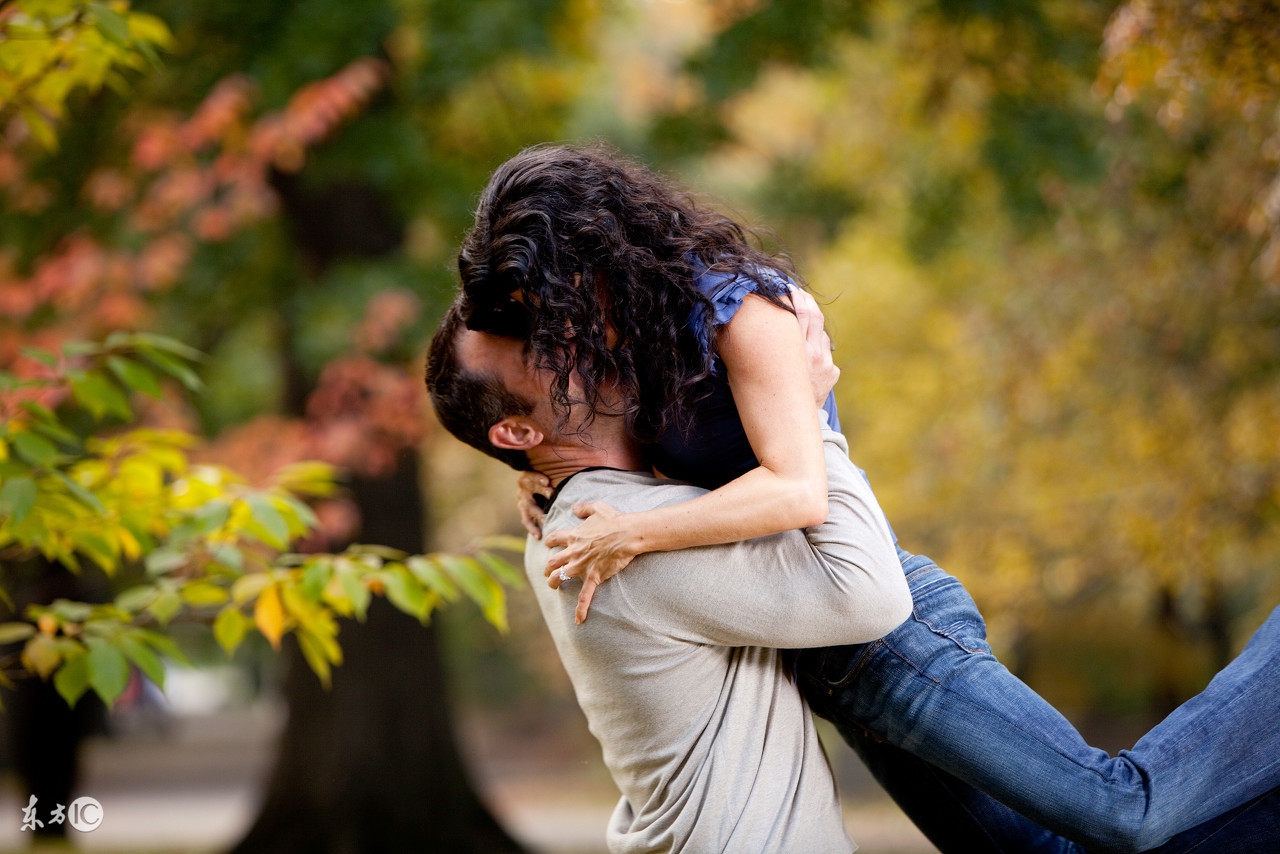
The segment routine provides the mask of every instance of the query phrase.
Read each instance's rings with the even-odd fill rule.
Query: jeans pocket
[[[912,572],[908,577],[913,599],[913,620],[927,627],[933,634],[946,639],[967,652],[990,654],[985,623],[972,597],[957,579],[934,566]]]
[[[865,663],[882,642],[875,641],[868,643],[825,648],[806,651],[800,660],[800,670],[828,689],[842,686],[850,682],[862,668]]]

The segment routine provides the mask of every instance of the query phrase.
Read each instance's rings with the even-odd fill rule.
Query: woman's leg
[[[840,729],[841,734],[888,793],[942,854],[1086,854],[1084,848],[1047,830],[953,776],[908,753],[883,742],[877,742],[859,729]],[[1280,788],[1180,834],[1147,854],[1250,854],[1280,851]]]
[[[990,795],[1046,827],[1098,851],[1136,851],[1156,847],[1176,834],[1280,786],[1280,648],[1280,608],[1272,615],[1247,648],[1198,698],[1177,711],[1132,749],[1114,758],[1087,745],[1068,721],[991,656],[981,616],[961,584],[926,558],[901,554],[915,602],[913,617],[881,641],[858,646],[806,651],[800,657],[800,682],[816,711],[844,726],[861,726],[873,736],[920,757]]]
[[[942,854],[1084,854],[1083,848],[1041,827],[1013,810],[933,765],[890,744],[873,739],[861,729],[837,725],[842,737],[857,754],[878,782],[919,829]],[[856,825],[852,834],[858,838]]]

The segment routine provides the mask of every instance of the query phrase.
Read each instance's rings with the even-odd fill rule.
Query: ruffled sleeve
[[[705,309],[699,308],[690,319],[690,324],[705,350],[709,351],[711,346],[710,331],[729,322],[741,307],[747,295],[764,292],[779,294],[788,292],[796,287],[793,283],[772,271],[762,271],[759,278],[748,277],[739,273],[709,271],[704,267],[702,272],[695,280],[695,285],[712,303],[711,320],[707,322]]]
[[[728,323],[741,307],[746,296],[764,291],[779,294],[787,293],[796,288],[795,284],[772,270],[761,270],[758,278],[731,272],[712,272],[701,266],[702,271],[695,280],[695,284],[712,304],[711,322],[707,324],[705,308],[699,307],[690,319],[691,327],[699,339],[705,352],[709,352],[711,347],[710,330]],[[826,414],[829,426],[838,433],[841,428],[833,392],[828,397],[822,409]],[[722,373],[724,367],[717,356],[713,361],[712,374]]]

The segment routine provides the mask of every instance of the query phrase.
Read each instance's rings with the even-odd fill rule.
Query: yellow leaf
[[[286,615],[281,601],[278,584],[272,584],[263,590],[259,596],[254,609],[254,618],[256,626],[277,651],[286,626]]]
[[[132,561],[136,561],[141,556],[141,546],[133,534],[127,528],[121,527],[117,531],[117,536],[124,554]]]
[[[27,642],[21,655],[21,660],[24,666],[38,674],[43,679],[47,679],[61,661],[62,657],[55,642],[46,635],[42,634],[34,637]]]

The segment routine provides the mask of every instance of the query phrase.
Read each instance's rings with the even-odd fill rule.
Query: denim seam
[[[880,639],[870,643],[856,658],[853,664],[845,675],[833,682],[822,675],[821,680],[828,689],[843,687],[855,679],[866,667],[875,650],[885,646],[884,640]],[[819,671],[820,675],[825,669],[826,657],[825,650],[821,667]]]

